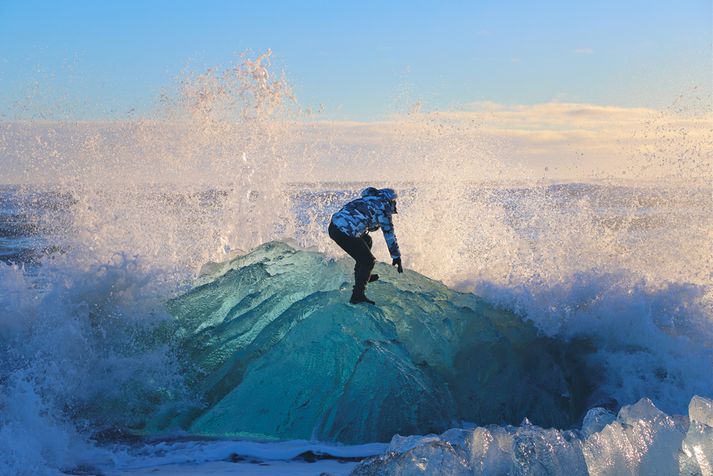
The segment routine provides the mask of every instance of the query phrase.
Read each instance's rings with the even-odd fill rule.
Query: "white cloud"
[[[528,105],[506,105],[493,102],[476,102],[459,111],[442,111],[418,114],[381,123],[326,123],[321,127],[331,129],[336,142],[385,147],[389,144],[400,144],[400,154],[437,154],[441,151],[453,155],[479,157],[475,162],[482,161],[484,154],[499,167],[511,170],[515,167],[522,173],[537,173],[547,167],[564,177],[580,179],[590,176],[639,176],[647,178],[678,176],[683,177],[709,176],[713,171],[713,123],[711,114],[685,115],[646,108],[632,108],[581,103],[554,102]],[[473,170],[480,174],[483,170],[476,166],[471,170],[461,170],[466,177]]]
[[[78,174],[129,178],[160,169],[162,180],[193,173],[208,176],[239,173],[230,163],[246,147],[255,167],[261,167],[261,154],[280,154],[290,180],[428,180],[455,176],[463,179],[540,178],[546,171],[549,178],[583,179],[621,176],[646,178],[711,176],[713,169],[713,123],[710,113],[684,115],[667,111],[581,103],[552,102],[528,105],[508,105],[491,102],[474,102],[457,111],[421,112],[415,108],[409,114],[373,122],[339,121],[290,122],[251,131],[249,125],[141,122],[67,123],[0,123],[0,166],[5,170],[0,182],[43,178],[43,174],[61,175],[64,169]]]

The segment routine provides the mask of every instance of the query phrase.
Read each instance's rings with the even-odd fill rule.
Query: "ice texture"
[[[188,378],[191,393],[197,396],[198,405],[168,407],[148,421],[143,430],[151,434],[179,430],[195,435],[268,439],[314,439],[352,443],[389,441],[394,434],[418,434],[441,432],[463,420],[480,423],[517,423],[526,417],[540,425],[566,427],[582,417],[588,384],[582,377],[595,373],[583,368],[574,346],[540,335],[532,324],[511,313],[495,308],[474,295],[459,293],[413,271],[397,274],[393,268],[380,263],[375,267],[382,279],[369,286],[368,294],[378,305],[348,305],[353,276],[351,259],[333,260],[318,252],[298,250],[282,242],[271,242],[229,262],[209,266],[200,285],[169,303],[170,312],[175,316],[187,368],[192,369]],[[447,464],[457,471],[460,456],[454,454]],[[528,443],[522,442],[522,452],[530,451]]]
[[[583,448],[590,472],[597,475],[614,474],[654,474],[667,475],[676,474],[678,468],[676,457],[684,437],[684,429],[679,426],[673,418],[660,411],[649,399],[645,398],[635,404],[623,407],[620,411],[615,421],[588,437]]]
[[[486,427],[478,427],[472,430],[450,430],[439,436],[432,435],[423,437],[416,443],[408,446],[406,451],[400,448],[399,436],[395,436],[388,450],[385,454],[364,461],[352,471],[353,476],[411,475],[449,475],[453,474],[474,475],[502,474],[523,475],[541,474],[546,475],[587,475],[587,466],[582,450],[582,443],[574,432],[545,429],[526,423],[519,427],[501,427],[493,425]]]
[[[601,431],[605,426],[613,422],[616,418],[616,416],[608,410],[600,407],[595,407],[588,411],[583,420],[582,431],[587,437],[594,433]]]
[[[680,475],[713,475],[713,400],[695,396],[691,401],[689,407],[689,416],[690,424],[683,443],[679,459]]]
[[[689,405],[689,418],[691,422],[695,422],[709,427],[713,427],[713,401],[698,396],[694,396]]]
[[[530,475],[711,475],[713,456],[713,427],[700,421],[710,417],[713,401],[700,397],[694,397],[690,406],[690,426],[686,434],[685,423],[658,410],[649,399],[643,399],[633,405],[623,407],[617,416],[608,423],[603,423],[611,417],[600,409],[589,413],[581,431],[563,431],[538,427],[525,422],[520,427],[491,425],[470,430],[449,430],[439,436],[433,435],[406,438],[395,436],[386,452],[363,462],[352,471],[353,476],[421,475],[458,474],[478,475],[495,474]],[[435,465],[444,463],[443,470]]]

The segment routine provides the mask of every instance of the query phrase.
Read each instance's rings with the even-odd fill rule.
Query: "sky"
[[[156,98],[187,71],[200,71],[210,67],[227,67],[238,62],[242,51],[255,55],[271,49],[274,66],[284,72],[302,106],[323,109],[325,119],[371,121],[383,119],[419,101],[426,110],[461,110],[485,102],[509,105],[530,105],[554,102],[582,103],[622,107],[665,108],[693,88],[710,92],[712,77],[713,12],[711,0],[647,1],[399,1],[194,1],[176,0],[72,1],[0,0],[0,118],[12,119],[23,114],[17,105],[33,96],[47,108],[73,104],[67,115],[86,120],[123,118],[129,111],[145,112],[155,105]]]

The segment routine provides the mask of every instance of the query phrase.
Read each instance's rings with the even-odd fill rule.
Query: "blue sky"
[[[474,101],[491,101],[506,104],[531,104],[558,101],[623,106],[664,107],[695,85],[710,91],[712,75],[713,14],[710,0],[660,1],[360,1],[348,2],[326,1],[56,1],[0,0],[0,112],[6,119],[18,114],[13,104],[33,93],[34,84],[40,84],[44,105],[72,103],[70,115],[81,119],[120,118],[130,110],[147,111],[161,92],[170,87],[186,68],[193,70],[233,65],[245,49],[258,53],[272,48],[274,64],[285,71],[302,106],[324,105],[327,118],[366,120],[382,118],[419,99],[430,110],[458,109]]]

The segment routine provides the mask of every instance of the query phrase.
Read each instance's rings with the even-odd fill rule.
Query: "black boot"
[[[376,281],[379,279],[379,275],[377,274],[371,274],[368,280],[369,283]]]
[[[366,297],[365,293],[362,291],[363,292],[354,291],[350,299],[350,303],[353,304],[365,303],[370,304],[375,304],[375,302]]]

